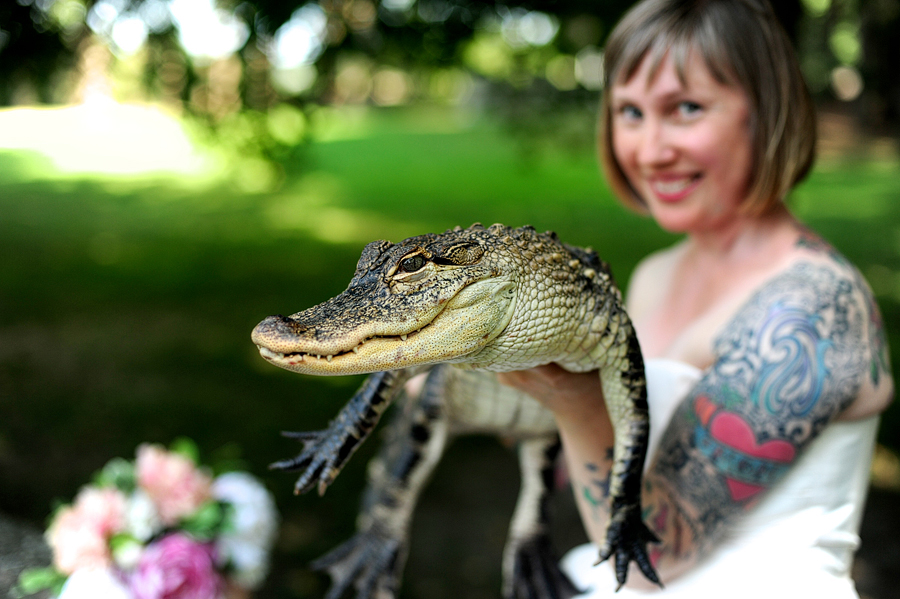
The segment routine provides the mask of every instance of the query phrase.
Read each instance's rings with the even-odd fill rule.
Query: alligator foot
[[[551,547],[550,539],[544,534],[524,542],[515,549],[512,583],[511,588],[504,589],[504,599],[568,599],[580,593],[568,577],[559,567],[559,562]]]
[[[270,464],[270,469],[290,471],[304,471],[295,485],[295,494],[305,493],[317,486],[320,496],[334,480],[346,462],[373,430],[384,411],[399,392],[404,382],[412,376],[413,370],[400,370],[374,373],[367,378],[338,416],[325,430],[309,432],[284,432],[284,436],[300,440],[304,445],[302,452],[294,458]]]
[[[359,532],[347,541],[311,564],[313,569],[327,572],[332,580],[332,585],[325,599],[338,599],[353,585],[357,591],[357,599],[379,598],[383,599],[396,597],[399,586],[400,576],[405,560],[404,541],[372,531]]]
[[[295,484],[295,494],[305,493],[318,486],[320,496],[337,476],[346,460],[360,441],[351,434],[343,434],[333,423],[330,428],[322,431],[308,432],[282,432],[283,436],[301,441],[304,445],[302,452],[294,458],[273,463],[268,467],[273,470],[294,471],[304,471]]]
[[[662,587],[663,586],[648,556],[646,546],[648,542],[656,543],[660,542],[658,538],[644,523],[641,518],[639,509],[635,506],[615,508],[608,528],[605,546],[601,549],[599,559],[596,563],[602,563],[614,555],[616,578],[618,583],[617,592],[625,583],[630,562],[634,561],[647,579]]]

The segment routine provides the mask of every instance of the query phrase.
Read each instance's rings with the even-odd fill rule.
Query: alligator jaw
[[[297,372],[321,375],[342,375],[374,372],[365,366],[373,356],[380,356],[386,352],[403,356],[402,345],[417,333],[410,333],[396,336],[372,337],[360,342],[349,350],[340,350],[332,354],[325,353],[330,350],[317,350],[310,348],[306,351],[296,351],[281,353],[270,349],[261,343],[257,345],[260,355],[268,361],[280,367]]]
[[[464,288],[426,320],[410,323],[404,332],[394,324],[386,331],[378,331],[377,326],[368,328],[366,332],[344,335],[342,341],[317,342],[314,335],[305,330],[302,336],[292,331],[301,313],[288,318],[277,316],[267,318],[254,329],[252,338],[263,358],[282,368],[301,373],[321,375],[348,375],[399,369],[417,365],[451,362],[478,351],[503,331],[512,316],[515,306],[515,284],[501,276],[474,282]],[[468,317],[460,318],[458,310],[464,310]]]

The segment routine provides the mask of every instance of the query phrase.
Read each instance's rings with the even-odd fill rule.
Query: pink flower
[[[196,468],[192,461],[183,455],[167,451],[160,446],[143,444],[138,448],[136,466],[138,484],[145,490],[157,507],[162,522],[167,525],[177,524],[178,520],[193,513],[205,502],[211,498],[211,477]]]
[[[108,546],[108,540],[112,535],[124,530],[126,498],[119,490],[109,488],[103,489],[85,487],[77,495],[73,505],[62,508],[57,514],[46,534],[47,541],[53,551],[54,564],[59,571],[65,574],[71,574],[76,570],[83,568],[105,568],[111,564],[111,557]]]
[[[214,549],[210,543],[200,543],[181,533],[173,533],[150,545],[143,554],[135,572],[131,578],[130,585],[136,599],[217,599],[222,594],[223,582],[216,570]]]

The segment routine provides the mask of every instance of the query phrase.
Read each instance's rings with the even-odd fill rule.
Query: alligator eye
[[[417,254],[404,259],[400,263],[400,269],[405,272],[414,272],[421,269],[425,264],[426,260],[421,254]]]

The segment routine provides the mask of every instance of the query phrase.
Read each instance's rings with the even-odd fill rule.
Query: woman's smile
[[[702,180],[702,175],[698,174],[692,175],[657,175],[648,177],[648,185],[655,196],[661,201],[665,203],[673,203],[682,200],[695,190]]]

